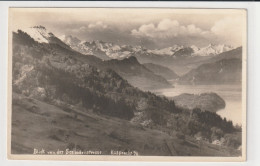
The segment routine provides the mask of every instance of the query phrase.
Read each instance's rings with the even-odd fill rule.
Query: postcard
[[[75,160],[120,161],[246,161],[246,99],[247,19],[247,11],[243,9],[147,8],[9,8],[9,13],[8,100],[8,158],[26,160]]]

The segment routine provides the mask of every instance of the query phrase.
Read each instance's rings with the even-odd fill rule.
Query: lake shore
[[[172,88],[162,89],[151,91],[154,93],[158,95],[164,95],[164,96],[172,98],[173,97],[178,96],[184,93],[193,94],[211,93],[210,92],[216,93],[222,98],[223,98],[226,104],[226,107],[217,111],[217,114],[224,118],[224,117],[228,120],[232,121],[234,125],[236,124],[241,125],[242,121],[242,93],[241,86],[239,85],[178,85],[174,84],[175,88]]]

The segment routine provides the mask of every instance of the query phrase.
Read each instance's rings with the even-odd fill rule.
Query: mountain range
[[[216,45],[210,44],[206,47],[200,48],[194,46],[187,47],[175,45],[171,47],[160,49],[150,50],[140,46],[121,45],[100,41],[91,41],[93,42],[82,41],[75,37],[63,35],[58,38],[44,27],[42,26],[36,26],[22,30],[31,36],[34,40],[40,43],[49,43],[56,44],[72,51],[76,51],[88,57],[97,66],[106,69],[112,69],[125,79],[135,86],[148,91],[151,88],[164,88],[172,86],[167,80],[180,78],[178,83],[194,83],[194,78],[198,84],[213,84],[239,82],[241,73],[240,66],[238,66],[236,72],[238,76],[232,80],[227,80],[229,77],[224,73],[229,73],[235,71],[235,69],[227,68],[222,72],[221,65],[217,69],[215,62],[223,60],[220,64],[224,63],[228,66],[232,66],[232,63],[239,64],[230,60],[228,61],[223,59],[242,59],[242,48],[240,47],[233,49],[233,47],[225,45]],[[204,64],[208,64],[207,66],[212,69],[204,69],[213,71],[213,76],[218,76],[218,81],[209,77],[205,76],[205,71],[201,71],[201,68],[205,68]],[[206,80],[207,78],[212,82]]]
[[[14,92],[30,97],[58,105],[69,104],[73,105],[76,104],[88,109],[93,109],[93,111],[100,112],[107,115],[119,117],[125,119],[129,119],[133,117],[135,110],[140,110],[139,108],[135,108],[141,99],[145,102],[152,103],[151,106],[159,108],[160,104],[164,105],[164,111],[174,111],[174,103],[165,98],[161,98],[153,94],[144,92],[136,88],[131,85],[117,73],[113,70],[107,67],[107,63],[117,66],[117,62],[104,62],[94,56],[87,56],[60,46],[55,43],[39,43],[32,38],[26,33],[19,30],[17,33],[13,33],[13,88]],[[130,63],[132,61],[135,65],[136,61],[134,57],[118,63],[121,70],[120,64]],[[153,103],[153,99],[159,101],[158,103]],[[153,73],[145,68],[142,70],[146,70],[153,74]],[[148,109],[146,107],[141,109]]]
[[[206,85],[211,84],[241,84],[242,80],[242,47],[238,47],[238,48],[222,53],[217,56],[213,57],[202,62],[200,62],[201,65],[197,66],[199,67],[193,69],[179,78],[178,82],[182,84],[202,84]]]
[[[241,141],[234,140],[231,145],[230,140],[233,135],[239,135],[233,124],[215,113],[198,109],[189,109],[176,106],[174,100],[161,96],[156,95],[143,89],[147,87],[170,86],[166,79],[156,74],[164,70],[170,72],[167,68],[157,66],[153,68],[151,64],[141,64],[136,56],[120,59],[103,60],[93,55],[83,54],[66,44],[42,26],[36,26],[26,30],[19,30],[12,34],[12,105],[12,152],[19,154],[30,154],[36,145],[46,145],[49,150],[55,150],[59,147],[71,149],[75,148],[82,149],[94,148],[99,151],[110,152],[112,147],[124,152],[136,148],[141,155],[158,155],[158,153],[165,155],[196,156],[206,155],[217,156],[237,156],[242,153],[235,149],[241,145]],[[216,138],[226,138],[223,147],[219,148],[210,144]],[[205,146],[200,148],[194,137],[200,132],[207,141],[202,142]],[[145,53],[141,48],[140,52]]]
[[[189,79],[191,84],[193,77],[190,79],[186,78],[185,80],[184,77],[188,77],[187,73],[198,68],[202,65],[208,63],[213,63],[219,60],[231,58],[242,58],[242,51],[241,47],[235,49],[231,46],[226,45],[224,44],[220,45],[209,44],[208,46],[200,48],[194,45],[189,47],[174,45],[170,47],[159,49],[150,50],[140,46],[120,45],[115,44],[101,41],[97,41],[87,42],[81,41],[75,37],[69,36],[62,36],[61,39],[71,47],[76,50],[84,54],[92,54],[104,60],[115,59],[122,59],[133,56],[137,58],[138,61],[144,64],[144,66],[150,70],[157,75],[163,77],[168,80],[173,79],[177,79],[181,75],[186,75],[181,78],[179,83],[187,83]],[[231,77],[223,78],[220,77],[226,77],[225,72],[232,72],[227,69],[225,69],[229,71],[223,71],[222,75],[218,74],[219,76],[218,81],[213,81],[216,79],[210,79],[212,84],[227,83],[239,82],[239,74],[241,71],[238,65],[236,80],[226,80]],[[144,85],[146,81],[140,80],[144,75],[138,78],[132,77],[129,81],[133,83],[136,82],[143,82]],[[210,81],[202,80],[201,81],[197,81],[197,83],[204,84],[209,84]],[[232,64],[231,60],[225,63],[230,63],[231,66]],[[198,78],[202,78],[202,76],[193,76]],[[158,87],[151,83],[150,88],[151,86]],[[160,81],[161,83],[160,79],[154,79]],[[199,73],[203,73],[200,70]],[[215,75],[216,70],[215,73],[210,73]],[[177,72],[178,74],[174,73]],[[140,85],[137,86],[141,87]]]
[[[216,45],[210,44],[206,47],[200,48],[194,46],[187,47],[175,45],[171,47],[161,49],[149,50],[140,46],[121,45],[100,41],[94,41],[90,42],[82,41],[75,37],[62,35],[58,38],[44,27],[42,26],[36,26],[22,30],[25,32],[36,41],[40,43],[50,43],[67,49],[73,52],[77,51],[88,58],[93,63],[91,64],[104,69],[112,69],[134,86],[146,90],[153,88],[164,88],[171,87],[170,83],[166,80],[178,79],[179,83],[190,84],[202,84],[237,83],[241,82],[241,67],[240,62],[235,59],[242,59],[242,48],[239,47],[233,50],[231,46],[223,45]],[[229,77],[231,72],[235,72],[235,77]],[[223,64],[230,67],[222,67]],[[216,79],[212,79],[210,76],[214,77]]]
[[[134,86],[140,88],[144,90],[148,90],[151,88],[165,88],[172,87],[170,83],[163,77],[154,73],[138,62],[138,60],[134,57],[130,57],[123,59],[111,59],[101,51],[107,50],[108,52],[112,50],[117,50],[116,46],[112,47],[112,45],[108,43],[99,42],[94,42],[90,43],[86,42],[84,43],[80,41],[76,38],[71,36],[65,37],[66,36],[60,37],[68,43],[66,44],[63,42],[44,27],[42,26],[33,26],[35,27],[28,28],[22,31],[27,33],[31,38],[40,43],[45,44],[55,44],[59,47],[62,47],[73,52],[77,52],[78,58],[88,59],[88,63],[96,67],[101,68],[105,70],[108,69],[112,69],[118,73],[122,77],[132,84]],[[122,47],[121,50],[127,48]],[[84,54],[80,53],[84,51]],[[104,61],[105,58],[108,61]]]
[[[223,52],[228,51],[233,49],[233,47],[228,45],[222,44],[224,45],[219,45],[209,44],[208,46],[200,48],[193,45],[189,47],[174,45],[171,47],[164,48],[151,50],[144,47],[139,46],[123,45],[119,45],[102,41],[97,40],[97,41],[88,42],[86,41],[82,41],[77,38],[70,35],[69,36],[63,35],[59,38],[74,49],[84,54],[95,54],[96,53],[108,56],[106,57],[102,57],[105,59],[109,58],[114,59],[120,59],[128,57],[137,54],[151,54],[163,56],[179,57],[180,56],[213,56],[219,54]]]

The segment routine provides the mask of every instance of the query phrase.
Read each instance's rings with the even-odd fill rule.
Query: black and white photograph
[[[181,159],[188,160],[235,161],[244,161],[246,156],[246,88],[247,78],[246,71],[247,49],[247,11],[243,9],[149,8],[9,8],[9,55],[8,59],[9,77],[8,142],[9,159],[59,159],[100,160],[140,160],[144,159],[173,161]]]

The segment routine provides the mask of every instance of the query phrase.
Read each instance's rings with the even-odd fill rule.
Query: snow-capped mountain
[[[211,44],[205,47],[200,48],[194,45],[190,46],[186,46],[174,45],[173,46],[160,49],[147,49],[141,46],[122,45],[118,45],[114,43],[111,43],[98,40],[90,42],[86,41],[80,41],[77,37],[67,36],[64,35],[59,38],[73,49],[78,51],[84,54],[95,55],[100,58],[105,60],[110,59],[121,59],[132,56],[168,56],[172,57],[195,56],[213,56],[229,50],[234,49],[232,46],[224,45],[215,45]]]
[[[192,48],[194,53],[198,52],[200,49],[201,48],[196,47],[198,46],[193,45],[189,47]]]
[[[148,50],[149,53],[151,53],[159,55],[178,56],[176,55],[189,56],[213,56],[221,53],[227,51],[234,49],[232,46],[226,45],[225,44],[221,45],[217,45],[209,44],[208,46],[200,48],[194,45],[187,47],[177,45],[173,45],[175,46],[160,49]],[[183,51],[185,50],[189,50],[190,54],[185,54],[183,53],[187,51]]]
[[[33,39],[39,43],[50,44],[57,44],[61,46],[61,47],[68,48],[72,48],[66,44],[60,39],[54,35],[54,34],[49,31],[43,26],[39,25],[40,26],[35,26],[28,28],[23,29],[19,29],[18,31],[20,30],[24,32],[30,36]]]
[[[73,49],[83,54],[94,55],[100,58],[105,60],[112,59],[121,59],[132,56],[170,56],[174,57],[191,56],[213,56],[221,53],[227,51],[234,49],[234,47],[223,44],[219,45],[209,44],[208,46],[200,48],[194,45],[187,47],[182,46],[178,45],[173,45],[173,46],[160,49],[147,49],[143,47],[139,46],[123,45],[119,45],[112,43],[97,40],[90,42],[86,41],[82,41],[76,37],[63,35],[58,38],[50,32],[44,27],[40,25],[41,26],[36,26],[28,28],[22,30],[32,37],[34,40],[40,43],[57,43],[67,48],[67,45]]]
[[[202,56],[213,56],[221,53],[224,52],[234,49],[232,46],[227,45],[223,44],[221,45],[217,45],[209,44],[208,46],[201,48],[197,48],[193,46],[194,53],[193,54],[193,55]]]
[[[22,29],[22,31],[26,32],[28,35],[36,41],[40,43],[49,43],[49,38],[53,37],[54,35],[50,32],[47,31],[45,27],[41,26],[33,26],[35,27],[25,28],[27,29]]]
[[[175,52],[183,48],[184,48],[184,46],[174,45],[171,47],[170,47],[159,49],[149,50],[146,52],[155,54],[160,55],[166,55],[170,56],[174,55]]]
[[[70,36],[72,35],[66,36],[67,35],[63,35],[59,37],[61,40],[70,46],[76,46],[80,44],[81,43],[81,39],[80,41],[77,37]]]
[[[110,59],[123,59],[132,56],[133,53],[142,52],[146,51],[147,50],[141,47],[142,46],[138,46],[122,45],[122,46],[112,43],[102,41],[98,40],[90,42],[86,41],[81,41],[77,38],[75,37],[62,35],[62,36],[59,37],[62,41],[69,45],[71,48],[83,54],[92,55],[94,55],[100,58],[105,60]]]

